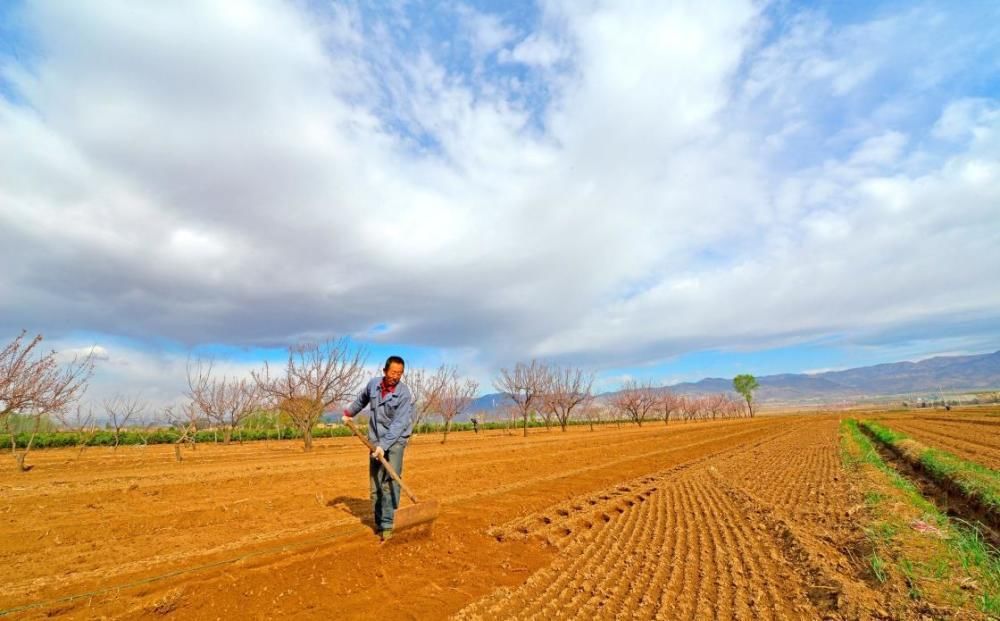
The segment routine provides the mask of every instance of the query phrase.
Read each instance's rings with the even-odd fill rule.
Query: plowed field
[[[978,418],[934,416],[935,417],[911,416],[909,417],[886,417],[882,419],[889,427],[908,435],[930,447],[939,448],[953,453],[958,456],[994,469],[1000,469],[1000,418]]]
[[[435,437],[416,437],[407,451],[403,478],[418,492],[442,501],[442,514],[431,537],[401,537],[381,547],[372,533],[367,495],[367,455],[351,438],[324,440],[308,455],[296,443],[200,446],[176,464],[172,447],[89,449],[78,459],[76,451],[54,450],[32,453],[33,471],[16,474],[11,460],[0,473],[0,609],[14,617],[227,619],[232,618],[573,618],[756,619],[877,618],[886,612],[852,551],[863,534],[853,515],[861,502],[845,479],[838,458],[837,417],[809,416],[664,426],[662,422],[636,427],[532,431],[528,438],[497,432],[452,434],[445,446]]]

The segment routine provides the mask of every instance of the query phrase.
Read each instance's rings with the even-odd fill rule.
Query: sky
[[[744,373],[807,372],[1000,349],[1000,8],[997,2],[805,2],[744,0],[472,2],[179,1],[171,3],[22,1],[0,3],[0,341],[39,332],[64,359],[93,350],[98,365],[87,399],[122,393],[168,403],[183,394],[185,362],[192,356],[212,356],[221,372],[243,375],[297,343],[344,337],[367,349],[373,369],[390,353],[401,353],[413,368],[453,364],[488,392],[499,369],[532,359],[593,370],[603,391],[631,377],[664,384]]]

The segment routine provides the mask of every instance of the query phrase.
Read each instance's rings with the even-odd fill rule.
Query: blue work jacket
[[[381,393],[382,378],[377,377],[370,380],[358,396],[346,409],[346,413],[354,417],[368,405],[372,414],[368,427],[368,440],[387,451],[394,445],[405,446],[412,433],[414,423],[412,394],[407,386],[400,381],[392,392],[387,394],[383,400]]]

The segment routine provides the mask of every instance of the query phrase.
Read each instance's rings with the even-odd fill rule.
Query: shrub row
[[[32,448],[46,448],[80,446],[114,446],[114,432],[106,430],[101,430],[92,435],[73,432],[49,432],[36,434]],[[147,434],[135,431],[124,431],[119,434],[119,445],[168,444],[176,442],[180,437],[180,433],[172,429],[157,429]],[[233,441],[252,441],[302,438],[302,434],[295,428],[282,428],[280,438],[277,430],[245,429],[235,431],[232,436]],[[351,436],[350,430],[344,427],[318,427],[313,429],[312,436],[317,438]],[[200,430],[195,435],[195,442],[200,443],[223,442],[222,431]],[[14,436],[17,448],[25,448],[30,438],[30,433],[19,433]],[[9,434],[0,434],[0,447],[9,446],[11,441]]]
[[[114,432],[107,430],[100,430],[91,436],[74,432],[58,431],[40,432],[35,435],[32,447],[39,449],[46,448],[80,446],[114,446]],[[119,445],[167,444],[176,442],[181,434],[174,429],[162,428],[145,434],[137,431],[122,431],[119,435]],[[253,441],[302,438],[302,434],[295,428],[283,427],[279,438],[277,429],[255,429],[239,428],[233,432],[232,441]],[[352,435],[351,431],[343,425],[315,427],[312,432],[313,438],[343,437]],[[478,423],[479,430],[521,429],[525,423],[519,418],[516,423],[505,421],[490,421]],[[195,436],[196,443],[222,443],[223,431],[199,430]],[[434,422],[415,425],[414,432],[418,434],[443,433],[445,424]],[[449,430],[455,432],[474,431],[474,425],[470,422],[453,422]],[[16,445],[20,448],[26,447],[31,433],[23,432],[14,434]],[[593,422],[595,426],[617,424],[634,424],[629,421],[602,420]],[[527,427],[534,429],[546,427],[543,419],[528,420]],[[10,446],[10,434],[0,434],[0,447]],[[587,420],[569,420],[568,425],[572,426],[591,425]],[[560,426],[555,421],[550,427],[556,429]],[[646,424],[655,422],[651,420]]]

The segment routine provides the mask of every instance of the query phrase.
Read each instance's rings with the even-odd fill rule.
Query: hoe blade
[[[393,529],[397,531],[423,524],[430,524],[438,517],[439,511],[439,502],[436,500],[427,500],[412,504],[399,508],[395,511]]]

